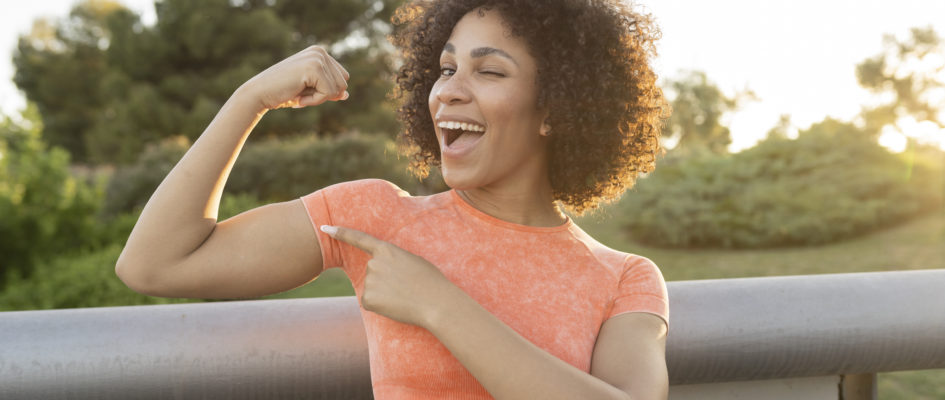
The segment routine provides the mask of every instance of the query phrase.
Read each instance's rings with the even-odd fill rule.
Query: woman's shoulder
[[[399,196],[410,196],[408,193],[393,183],[382,179],[371,178],[342,182],[331,185],[317,191],[315,193],[323,192],[327,194],[346,196],[344,195]]]
[[[412,215],[427,209],[446,203],[446,192],[429,196],[413,196],[393,183],[382,179],[361,179],[334,184],[302,197],[303,202],[310,211],[314,209],[324,209],[326,213],[339,217],[351,217],[359,215],[363,218],[370,218],[392,222],[396,219],[408,218]]]
[[[374,178],[341,182],[322,188],[301,198],[307,203],[317,199],[332,205],[358,207],[372,205],[381,207],[394,206],[412,197],[410,194],[391,182],[381,179],[372,179]]]
[[[603,244],[588,234],[574,223],[570,231],[573,237],[581,243],[587,250],[599,263],[607,268],[614,274],[618,276],[622,276],[630,270],[642,271],[646,270],[652,273],[660,274],[659,269],[653,261],[648,258],[641,255],[615,249]]]

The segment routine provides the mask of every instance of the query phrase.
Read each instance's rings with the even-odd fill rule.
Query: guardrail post
[[[877,400],[877,386],[876,384],[877,378],[875,373],[867,373],[865,374],[853,374],[841,376],[840,391],[840,400]]]

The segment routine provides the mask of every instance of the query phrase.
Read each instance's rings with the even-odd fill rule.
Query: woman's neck
[[[567,218],[554,203],[550,183],[533,187],[508,187],[500,189],[484,187],[465,190],[455,190],[468,204],[489,215],[501,220],[521,225],[541,227],[551,227],[558,226],[566,222]]]

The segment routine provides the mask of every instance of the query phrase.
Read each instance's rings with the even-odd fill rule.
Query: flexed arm
[[[268,110],[285,107],[303,107],[347,99],[347,71],[322,48],[313,46],[293,55],[258,74],[236,90],[198,139],[158,187],[144,208],[116,264],[116,273],[132,289],[150,295],[172,297],[234,298],[253,297],[287,290],[315,278],[321,271],[320,249],[301,202],[297,200],[260,207],[219,223],[217,217],[219,203],[227,177],[250,132]]]

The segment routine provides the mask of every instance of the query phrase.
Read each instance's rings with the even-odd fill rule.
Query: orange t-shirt
[[[325,268],[342,267],[350,280],[360,301],[368,254],[352,246],[332,239],[317,228],[324,224],[358,229],[422,257],[438,267],[448,278],[485,308],[525,338],[551,354],[588,373],[598,333],[604,321],[618,314],[629,312],[652,313],[668,321],[668,303],[665,284],[658,268],[646,258],[613,250],[595,241],[570,220],[558,227],[530,227],[499,220],[472,207],[453,190],[429,196],[413,197],[389,182],[371,179],[336,184],[303,197],[303,202],[317,233]],[[422,328],[398,322],[361,309],[368,340],[373,391],[376,399],[490,399],[490,395],[431,333]]]

